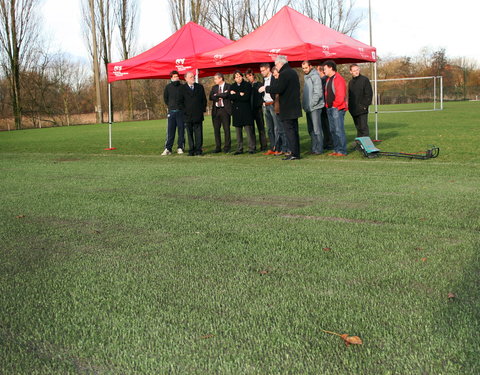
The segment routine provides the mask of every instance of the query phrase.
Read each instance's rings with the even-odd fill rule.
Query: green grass
[[[427,161],[386,158],[367,160],[356,152],[341,160],[325,156],[307,156],[295,163],[261,155],[220,155],[160,157],[165,129],[165,121],[113,125],[114,151],[102,151],[108,144],[107,125],[81,126],[0,133],[1,228],[0,299],[0,374],[395,374],[480,374],[479,249],[480,230],[479,211],[478,103],[446,103],[444,112],[391,114],[380,116],[380,149],[388,151],[421,151],[433,143],[441,149],[439,158]],[[364,345],[346,347],[338,337],[322,333],[321,329],[361,336]],[[205,148],[212,151],[213,140],[210,119],[205,123]],[[302,151],[309,149],[305,126],[302,122]],[[353,141],[353,126],[347,114],[348,143]]]

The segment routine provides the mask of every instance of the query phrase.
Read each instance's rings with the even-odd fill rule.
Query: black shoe
[[[195,155],[197,156],[201,156],[204,154],[201,152],[196,152]]]
[[[214,150],[213,153],[219,153],[222,151],[220,150]]]
[[[248,151],[249,154],[255,154],[255,151]]]
[[[193,156],[196,155],[192,152],[189,152],[188,155],[189,156]]]
[[[234,156],[235,155],[243,154],[243,151],[238,151],[234,152]]]
[[[291,156],[288,156],[282,159],[283,160],[299,160],[300,158],[295,156],[289,155]]]

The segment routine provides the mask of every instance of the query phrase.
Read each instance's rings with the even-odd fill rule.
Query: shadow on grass
[[[445,292],[445,298],[444,307],[439,310],[437,317],[435,335],[441,336],[441,342],[449,342],[449,348],[442,348],[442,352],[437,353],[439,358],[442,358],[442,363],[445,373],[454,370],[464,374],[480,374],[480,362],[478,355],[480,352],[480,340],[477,333],[480,329],[480,311],[478,307],[478,302],[480,299],[480,258],[477,253],[469,264],[469,267],[464,270],[461,280],[457,285],[452,286],[451,290]],[[434,336],[431,340],[435,340]]]

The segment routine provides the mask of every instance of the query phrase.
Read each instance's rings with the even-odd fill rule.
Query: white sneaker
[[[183,154],[184,152],[182,148],[178,148],[177,151],[178,154]]]
[[[171,152],[167,149],[165,149],[161,155],[162,156],[164,156],[171,155]]]

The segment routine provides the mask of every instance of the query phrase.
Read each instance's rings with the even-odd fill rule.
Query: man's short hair
[[[243,78],[244,76],[244,75],[241,71],[237,69],[237,71],[236,69],[233,73],[233,78],[235,78],[235,75],[238,74],[242,76]]]
[[[172,76],[177,75],[179,76],[179,72],[175,70],[174,70],[170,72],[170,77],[174,77]]]
[[[276,71],[278,72],[278,70],[276,66],[272,67],[271,71],[273,72]]]
[[[268,63],[262,63],[261,65],[260,63],[260,68],[266,68],[271,69],[271,65]]]
[[[250,68],[246,70],[245,74],[248,75],[254,75],[254,71]]]
[[[223,80],[224,80],[224,76],[223,73],[217,72],[214,76],[221,78]]]
[[[288,60],[286,56],[282,55],[278,55],[275,60],[276,63],[279,62],[283,64],[289,63],[288,62]]]
[[[337,64],[332,60],[328,60],[324,62],[323,65],[326,66],[330,67],[330,68],[334,70],[332,71],[337,71]]]
[[[302,65],[305,64],[309,65],[307,66],[312,66],[312,64],[310,60],[304,60],[303,62],[302,60]]]
[[[359,65],[354,63],[355,64],[351,64],[350,66],[350,70],[354,67],[359,67]]]
[[[185,78],[190,74],[194,76],[195,76],[195,75],[193,71],[187,71],[184,75]]]

